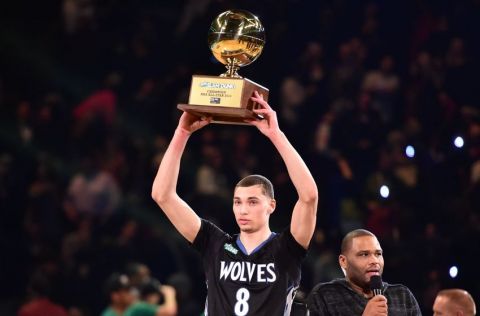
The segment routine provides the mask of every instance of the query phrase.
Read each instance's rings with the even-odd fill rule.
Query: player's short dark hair
[[[376,237],[373,233],[367,230],[363,229],[356,229],[346,234],[342,241],[341,246],[341,254],[345,254],[350,248],[352,244],[352,240],[357,237],[367,236]]]
[[[256,174],[254,175],[250,175],[244,178],[238,182],[235,188],[240,187],[248,187],[258,185],[260,185],[262,189],[262,193],[269,197],[273,199],[274,197],[274,191],[273,186],[270,180],[269,180],[265,177],[261,175]]]

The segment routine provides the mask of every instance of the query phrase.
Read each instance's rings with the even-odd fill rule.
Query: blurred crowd
[[[480,257],[480,40],[480,0],[347,1],[343,0],[309,1],[292,0],[278,1],[187,0],[177,1],[64,0],[60,1],[9,1],[1,5],[0,34],[0,279],[0,315],[13,315],[38,294],[39,274],[50,299],[72,316],[99,315],[110,303],[104,287],[111,273],[126,273],[133,263],[142,263],[161,284],[169,284],[177,290],[178,315],[200,315],[206,291],[199,257],[172,227],[150,198],[151,185],[158,165],[181,112],[175,106],[187,101],[192,74],[219,75],[225,68],[214,60],[207,45],[207,34],[211,21],[226,9],[241,8],[257,14],[265,27],[267,42],[262,54],[254,63],[240,70],[240,74],[271,89],[269,102],[279,115],[280,125],[312,170],[320,192],[317,228],[303,271],[302,292],[307,294],[314,284],[342,275],[337,262],[340,238],[353,228],[364,227],[377,235],[384,248],[386,266],[384,278],[389,283],[404,283],[414,292],[424,313],[429,315],[437,291],[448,286],[466,288],[478,303],[480,296],[480,275],[475,259]],[[273,180],[279,205],[271,220],[273,230],[281,230],[288,222],[296,197],[282,161],[256,129],[247,126],[211,125],[195,135],[185,155],[178,189],[201,216],[211,219],[233,234],[237,229],[231,213],[231,195],[235,182],[247,174],[260,173]]]

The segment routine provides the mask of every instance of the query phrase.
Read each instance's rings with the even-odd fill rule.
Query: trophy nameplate
[[[256,109],[259,105],[250,99],[254,91],[258,91],[262,95],[265,100],[268,100],[268,89],[246,78],[236,78],[193,75],[188,104],[179,104],[178,108],[198,116],[212,117],[212,122],[218,123],[235,124],[245,124],[245,119],[262,119],[263,117],[254,113],[252,109]]]

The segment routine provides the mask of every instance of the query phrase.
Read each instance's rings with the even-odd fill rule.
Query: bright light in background
[[[390,191],[388,187],[389,186],[383,185],[382,185],[380,189],[380,195],[384,198],[388,198],[390,192],[388,191]]]
[[[461,136],[457,136],[454,140],[454,145],[458,148],[462,148],[464,145],[464,141],[462,137]]]
[[[450,266],[449,273],[449,274],[451,278],[455,278],[458,274],[458,268],[456,266],[452,266],[451,268]]]
[[[405,148],[405,153],[407,157],[412,158],[415,156],[415,150],[413,146],[409,145]]]

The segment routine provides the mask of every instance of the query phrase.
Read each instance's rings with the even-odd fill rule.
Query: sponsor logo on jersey
[[[220,274],[220,279],[236,281],[245,281],[252,282],[252,280],[261,283],[272,283],[276,281],[275,267],[275,263],[257,264],[243,261],[229,262],[221,261]]]
[[[227,243],[223,245],[225,250],[230,252],[234,254],[235,256],[238,252],[238,250],[231,245],[233,244]]]

